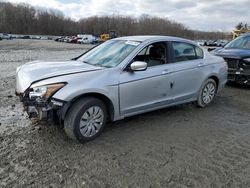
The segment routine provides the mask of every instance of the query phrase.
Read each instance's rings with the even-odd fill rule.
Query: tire
[[[74,103],[73,104],[67,113],[64,122],[64,130],[68,137],[69,137],[74,140],[77,140],[82,143],[93,140],[94,139],[100,135],[106,124],[107,116],[107,109],[104,103],[100,100],[96,98],[91,97],[87,97],[78,100]]]
[[[202,84],[202,85],[201,89],[200,89],[197,101],[197,105],[202,108],[203,108],[207,106],[211,103],[212,103],[216,95],[217,91],[217,84],[214,79],[210,79],[212,78],[208,79]]]

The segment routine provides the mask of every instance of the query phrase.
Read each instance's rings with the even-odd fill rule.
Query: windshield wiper
[[[83,63],[90,64],[90,63],[86,61],[82,61]]]
[[[86,61],[82,61],[82,62],[93,66],[100,67],[111,68],[113,66],[106,66],[99,64],[92,64]]]

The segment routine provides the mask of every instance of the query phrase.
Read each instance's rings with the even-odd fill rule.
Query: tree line
[[[92,34],[98,36],[103,33],[107,33],[111,30],[115,30],[119,36],[132,35],[167,35],[183,37],[193,39],[222,39],[230,37],[228,33],[218,32],[208,32],[191,30],[182,24],[170,20],[166,18],[152,17],[148,15],[143,15],[138,18],[127,16],[114,15],[112,16],[96,16],[80,19],[78,22],[66,17],[59,11],[47,9],[45,10],[33,7],[26,4],[13,4],[4,2],[0,2],[0,33],[22,34],[27,35],[27,34],[44,35],[75,35],[81,33]]]

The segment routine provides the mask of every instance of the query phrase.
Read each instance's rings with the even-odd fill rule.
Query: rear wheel
[[[214,79],[210,79],[206,80],[203,84],[199,93],[198,99],[197,101],[197,105],[200,107],[205,107],[211,103],[213,101],[217,91],[217,84]]]
[[[64,125],[64,129],[67,135],[71,138],[75,140],[77,140],[81,142],[89,141],[94,139],[98,136],[100,135],[106,124],[107,114],[107,110],[105,104],[100,100],[95,98],[89,97],[88,97],[76,101],[72,106],[67,114],[65,118]]]

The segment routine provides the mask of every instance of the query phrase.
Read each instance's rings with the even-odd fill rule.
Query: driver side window
[[[134,61],[141,61],[146,62],[148,67],[150,67],[165,64],[166,62],[166,53],[167,55],[166,43],[164,42],[157,42],[159,43],[154,43],[149,45],[146,47],[141,51],[138,54],[134,59]]]

